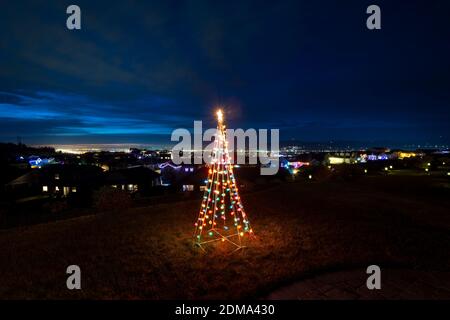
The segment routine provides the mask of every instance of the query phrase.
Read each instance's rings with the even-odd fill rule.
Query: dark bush
[[[120,212],[126,210],[132,206],[132,202],[131,195],[125,191],[110,187],[105,186],[96,191],[94,195],[94,205],[95,209],[99,212]]]
[[[68,206],[66,201],[62,200],[53,200],[43,205],[43,209],[47,212],[49,212],[52,214],[59,214],[66,210],[67,210]]]
[[[342,165],[338,165],[334,166],[333,174],[333,178],[340,180],[351,181],[351,180],[355,180],[359,178],[363,175],[363,169],[360,167],[356,165],[346,164],[340,164]]]
[[[332,175],[332,171],[327,167],[323,166],[318,166],[312,171],[312,175],[315,180],[320,181],[326,181],[330,179]]]

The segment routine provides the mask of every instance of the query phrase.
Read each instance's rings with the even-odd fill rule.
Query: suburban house
[[[142,194],[149,194],[152,188],[161,185],[161,175],[158,173],[146,167],[141,166],[131,167],[131,168],[109,171],[105,173],[105,184],[128,192],[133,193],[138,192]]]
[[[47,165],[39,169],[35,169],[6,184],[6,191],[14,191],[14,194],[23,197],[45,194],[55,196],[66,197],[74,193],[87,192],[99,187],[102,183],[102,171],[99,167],[82,165],[64,165],[57,164],[53,165]]]

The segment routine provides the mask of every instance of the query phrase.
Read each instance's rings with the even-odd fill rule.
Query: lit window
[[[194,185],[183,185],[183,191],[194,191]]]
[[[59,174],[55,174],[54,178],[56,179],[54,180],[59,180],[60,179],[60,175]]]
[[[129,191],[133,191],[133,192],[138,190],[138,185],[136,184],[128,184],[127,186],[127,190]]]
[[[59,191],[60,190],[58,186],[56,186],[55,189],[55,191]]]
[[[77,192],[77,188],[76,187],[72,187],[71,190],[72,194],[73,193]]]
[[[48,192],[48,186],[43,186],[42,189],[43,192]]]

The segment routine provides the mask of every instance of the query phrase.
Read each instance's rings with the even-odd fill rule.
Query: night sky
[[[113,143],[167,143],[172,130],[179,127],[192,128],[194,120],[212,121],[214,106],[225,106],[229,128],[280,128],[282,140],[318,141],[345,140],[368,142],[448,144],[450,140],[450,9],[449,1],[242,1],[44,1],[1,1],[0,17],[0,142],[16,142],[18,135],[28,144]],[[80,5],[82,13],[82,31],[69,31],[66,27],[66,7],[71,4]],[[366,7],[371,4],[379,4],[382,14],[382,30],[371,31],[366,28]]]

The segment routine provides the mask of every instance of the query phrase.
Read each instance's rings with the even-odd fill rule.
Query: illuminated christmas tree
[[[198,218],[195,224],[195,228],[194,239],[195,243],[203,249],[203,246],[217,241],[226,242],[236,247],[236,250],[243,248],[242,238],[248,235],[253,235],[253,231],[250,226],[250,224],[239,195],[235,177],[233,171],[233,164],[231,163],[222,111],[220,109],[217,113],[218,125],[210,162],[206,189],[203,198]]]

